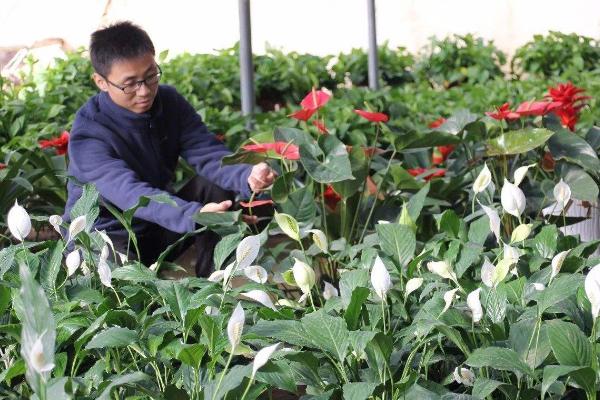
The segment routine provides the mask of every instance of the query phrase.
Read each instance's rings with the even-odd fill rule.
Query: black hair
[[[97,73],[105,77],[109,75],[112,66],[115,61],[130,59],[139,57],[149,53],[155,55],[154,45],[146,31],[129,21],[122,21],[98,30],[91,35],[90,48],[90,55],[92,66]]]

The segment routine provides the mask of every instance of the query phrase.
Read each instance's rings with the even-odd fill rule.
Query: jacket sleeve
[[[75,178],[83,182],[93,183],[101,196],[106,200],[123,211],[136,205],[140,197],[161,194],[166,194],[177,203],[177,207],[168,204],[151,201],[146,207],[139,208],[135,213],[135,217],[157,224],[169,230],[179,233],[189,232],[195,230],[195,223],[191,217],[203,206],[199,203],[186,201],[167,192],[151,186],[146,182],[139,179],[137,175],[122,159],[118,158],[110,146],[97,138],[86,136],[83,131],[77,135],[73,135],[69,144],[69,151],[70,163],[74,165],[79,174]]]
[[[199,115],[194,109],[181,95],[177,94],[178,109],[181,116],[181,124],[180,141],[181,155],[196,171],[201,176],[227,190],[235,191],[246,197],[252,195],[248,183],[248,179],[252,166],[246,164],[227,166],[221,166],[222,157],[232,154],[230,150],[210,133]]]

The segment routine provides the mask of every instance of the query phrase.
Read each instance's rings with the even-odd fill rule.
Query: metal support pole
[[[252,116],[254,108],[254,92],[253,71],[251,33],[250,4],[250,0],[239,0],[240,39],[240,78],[242,114],[247,117],[246,129],[252,129]]]
[[[376,32],[376,21],[375,0],[367,0],[368,12],[368,27],[369,35],[368,58],[368,66],[369,88],[373,90],[379,89],[379,79],[378,54]]]

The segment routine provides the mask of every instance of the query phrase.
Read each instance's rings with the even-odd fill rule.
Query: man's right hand
[[[200,210],[200,212],[225,212],[231,207],[232,203],[230,200],[228,200],[218,203],[213,202],[205,204]],[[258,222],[258,218],[255,216],[246,215],[242,215],[242,220],[248,224],[255,224]]]
[[[231,206],[232,205],[232,201],[228,200],[217,203],[213,202],[205,204],[200,210],[200,212],[223,212],[228,210]]]

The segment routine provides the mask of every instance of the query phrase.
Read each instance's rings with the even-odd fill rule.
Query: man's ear
[[[92,77],[97,87],[102,91],[107,92],[108,90],[108,85],[106,81],[102,76],[97,73],[93,73],[93,75]]]

